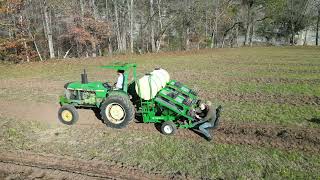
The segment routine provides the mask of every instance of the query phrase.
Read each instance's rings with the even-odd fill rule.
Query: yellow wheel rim
[[[69,110],[65,110],[61,112],[63,113],[61,115],[63,120],[68,122],[72,121],[73,116],[71,112]]]
[[[126,116],[126,114],[124,110],[120,104],[116,103],[112,103],[110,104],[106,107],[106,111],[105,111],[108,121],[109,119],[112,123],[116,124],[119,124],[123,122]]]

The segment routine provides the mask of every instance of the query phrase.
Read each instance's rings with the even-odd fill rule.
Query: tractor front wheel
[[[165,135],[174,135],[176,132],[176,126],[173,122],[169,121],[162,123],[161,128],[161,132]]]
[[[75,107],[71,105],[65,105],[61,107],[58,112],[58,117],[59,121],[63,123],[64,124],[68,125],[72,125],[76,123],[78,121],[79,117],[79,115]]]
[[[120,129],[126,127],[129,123],[130,121],[134,119],[134,108],[129,98],[125,95],[119,94],[114,94],[116,95],[111,95],[108,97],[106,99],[102,104],[100,108],[100,113],[104,123],[109,127],[114,128]]]

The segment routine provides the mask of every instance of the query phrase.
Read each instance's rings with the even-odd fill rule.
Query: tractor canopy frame
[[[123,70],[124,72],[124,78],[123,87],[123,91],[127,93],[128,89],[129,79],[130,70],[132,69],[133,77],[134,77],[134,81],[137,81],[137,70],[136,72],[137,65],[134,63],[114,63],[114,64],[106,66],[101,66],[101,68],[117,70]]]

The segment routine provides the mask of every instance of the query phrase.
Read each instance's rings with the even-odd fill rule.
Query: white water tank
[[[145,100],[149,100],[155,97],[158,92],[163,88],[164,88],[169,81],[170,79],[170,77],[167,71],[163,69],[155,69],[154,71],[149,74],[146,75],[139,79],[139,80],[136,84],[135,89],[137,93],[141,98]],[[140,90],[140,94],[139,91],[139,89]]]
[[[156,77],[160,83],[161,82],[162,87],[165,87],[168,82],[170,81],[170,77],[168,72],[166,70],[159,68],[156,69],[152,72],[151,73],[154,77],[155,75],[155,79]]]

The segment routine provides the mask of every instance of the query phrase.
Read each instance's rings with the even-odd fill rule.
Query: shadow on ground
[[[312,118],[307,120],[310,122],[320,124],[320,118]]]

